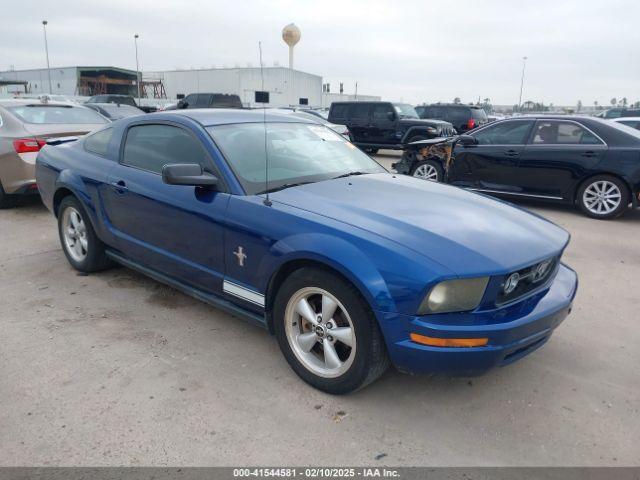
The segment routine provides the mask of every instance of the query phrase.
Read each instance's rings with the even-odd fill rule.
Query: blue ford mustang
[[[44,203],[57,216],[62,247],[72,267],[85,272],[98,271],[117,261],[227,311],[250,320],[275,333],[283,353],[293,370],[309,384],[330,393],[346,393],[362,387],[380,376],[391,362],[402,371],[471,375],[513,362],[541,346],[570,311],[577,286],[577,275],[560,261],[570,236],[551,222],[490,198],[454,187],[389,173],[340,136],[322,126],[283,114],[235,110],[189,110],[126,118],[80,140],[44,147],[37,159],[37,181]]]

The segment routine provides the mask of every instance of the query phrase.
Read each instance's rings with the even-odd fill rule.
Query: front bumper
[[[516,361],[537,349],[547,341],[555,329],[570,313],[578,282],[576,273],[562,263],[555,278],[547,289],[519,302],[493,311],[456,314],[417,316],[377,312],[383,330],[392,362],[400,370],[415,373],[437,373],[451,375],[472,376],[479,375],[495,367],[506,365]],[[408,339],[411,332],[426,336],[442,338],[489,338],[488,345],[480,347],[433,347],[416,343]]]

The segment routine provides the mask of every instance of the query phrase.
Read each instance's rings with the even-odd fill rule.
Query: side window
[[[197,108],[205,108],[210,106],[211,100],[211,95],[207,94],[198,94],[197,99],[195,106]]]
[[[88,151],[97,155],[106,156],[108,149],[109,143],[111,140],[113,133],[113,128],[107,128],[97,132],[86,137],[84,141],[84,148]]]
[[[332,116],[336,118],[340,118],[344,119],[348,118],[348,109],[349,105],[343,104],[337,104],[331,107],[331,112]]]
[[[357,103],[352,105],[351,110],[351,120],[364,120],[368,119],[369,113],[369,104],[359,104]]]
[[[431,106],[433,107],[427,107],[423,116],[423,118],[432,119],[441,119],[445,118],[445,112],[443,107]]]
[[[129,128],[126,137],[122,160],[122,164],[160,174],[164,165],[177,163],[186,164],[201,164],[204,168],[207,164],[205,152],[199,141],[186,131],[181,128],[167,125],[140,125]]]
[[[473,135],[478,141],[478,145],[520,145],[525,144],[530,130],[533,123],[532,121],[508,121],[492,125],[481,130]]]
[[[188,104],[187,108],[195,108],[197,101],[197,94],[190,94],[183,100]]]
[[[576,123],[571,122],[551,121],[539,121],[536,125],[532,143],[540,145],[548,144],[555,145],[601,144],[601,141],[586,129]]]
[[[394,114],[394,110],[390,104],[378,104],[373,107],[372,114],[372,118],[373,122],[386,122],[390,121],[389,114]]]

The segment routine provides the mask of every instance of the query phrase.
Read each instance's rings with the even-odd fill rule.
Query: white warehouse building
[[[162,80],[168,99],[178,99],[191,93],[212,93],[237,94],[245,107],[252,107],[265,105],[256,101],[256,92],[269,92],[269,102],[265,104],[270,107],[295,106],[328,107],[332,101],[353,99],[353,95],[323,94],[323,81],[321,76],[287,68],[275,66],[276,67],[264,67],[262,73],[260,67],[195,69],[143,72],[143,80]],[[380,97],[358,95],[357,100],[364,101],[380,100]]]

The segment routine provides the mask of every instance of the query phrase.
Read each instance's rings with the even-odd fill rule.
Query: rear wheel
[[[332,394],[344,394],[361,388],[378,378],[387,368],[389,363],[383,339],[376,320],[370,308],[353,286],[340,277],[320,269],[303,268],[292,273],[278,290],[274,305],[274,325],[280,348],[291,367],[301,378],[314,387]]]
[[[112,265],[111,260],[106,256],[104,244],[98,238],[88,217],[79,201],[74,196],[67,196],[61,202],[58,212],[58,225],[60,241],[64,252],[69,262],[75,269],[86,273],[105,269]]]
[[[426,180],[437,182],[442,182],[443,178],[443,170],[441,165],[438,161],[432,160],[424,160],[414,164],[411,170],[410,174],[414,177]]]
[[[618,217],[627,209],[629,202],[629,190],[625,184],[619,179],[615,177],[607,175],[600,175],[589,179],[583,183],[578,192],[577,199],[580,209],[588,216],[592,218],[603,219],[610,219]]]

